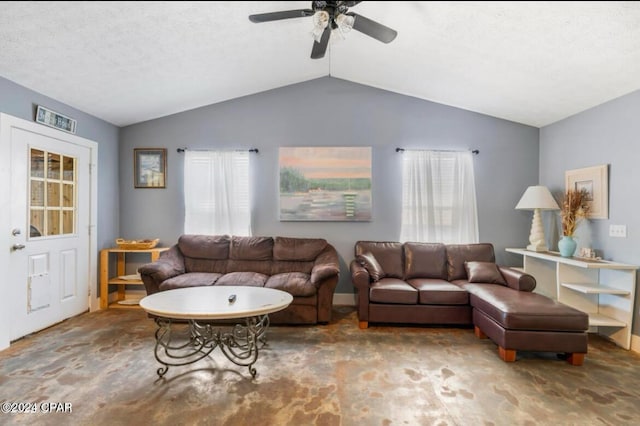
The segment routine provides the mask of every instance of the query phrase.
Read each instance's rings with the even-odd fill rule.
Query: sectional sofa
[[[515,361],[517,351],[555,352],[574,365],[581,365],[587,352],[588,334],[588,314],[533,292],[536,285],[535,277],[515,269],[496,265],[493,245],[488,243],[449,245],[433,243],[409,243],[370,241],[358,241],[355,245],[355,258],[349,266],[356,293],[360,329],[367,329],[371,323],[387,323],[432,324],[473,326],[477,337],[488,337],[498,345],[500,357],[505,361]]]

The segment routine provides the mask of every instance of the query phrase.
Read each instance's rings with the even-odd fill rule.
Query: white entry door
[[[91,148],[68,142],[63,132],[47,130],[40,132],[37,125],[28,129],[13,126],[10,131],[10,217],[11,223],[8,294],[10,311],[9,338],[13,340],[51,325],[88,310],[89,306],[90,266],[95,264],[90,260]]]

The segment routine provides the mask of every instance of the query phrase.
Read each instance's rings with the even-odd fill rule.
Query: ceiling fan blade
[[[316,59],[323,58],[325,55],[331,33],[331,25],[327,25],[323,32],[319,43],[315,41],[314,42],[311,55],[311,59]]]
[[[259,23],[280,20],[294,18],[300,18],[304,17],[311,16],[316,12],[310,9],[299,9],[297,10],[291,10],[274,12],[258,14],[249,15],[250,20],[255,23]]]
[[[381,24],[363,16],[355,13],[347,13],[354,17],[353,29],[378,40],[384,43],[389,43],[395,39],[397,35],[397,31],[394,30]]]

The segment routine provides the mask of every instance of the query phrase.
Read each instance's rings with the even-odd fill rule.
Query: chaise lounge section
[[[477,336],[481,338],[489,337],[499,348],[499,356],[506,362],[516,361],[517,350],[562,353],[572,365],[581,365],[587,352],[588,340],[588,314],[533,292],[536,282],[533,276],[512,268],[496,265],[493,245],[487,243],[450,245],[431,243],[357,241],[355,248],[355,258],[350,265],[353,283],[357,291],[357,305],[360,328],[365,329],[372,323],[400,323],[456,325],[473,325]]]

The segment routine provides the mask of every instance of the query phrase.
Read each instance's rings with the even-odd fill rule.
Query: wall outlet
[[[611,237],[615,237],[626,238],[627,236],[627,229],[626,225],[610,225],[609,230],[609,236]]]

